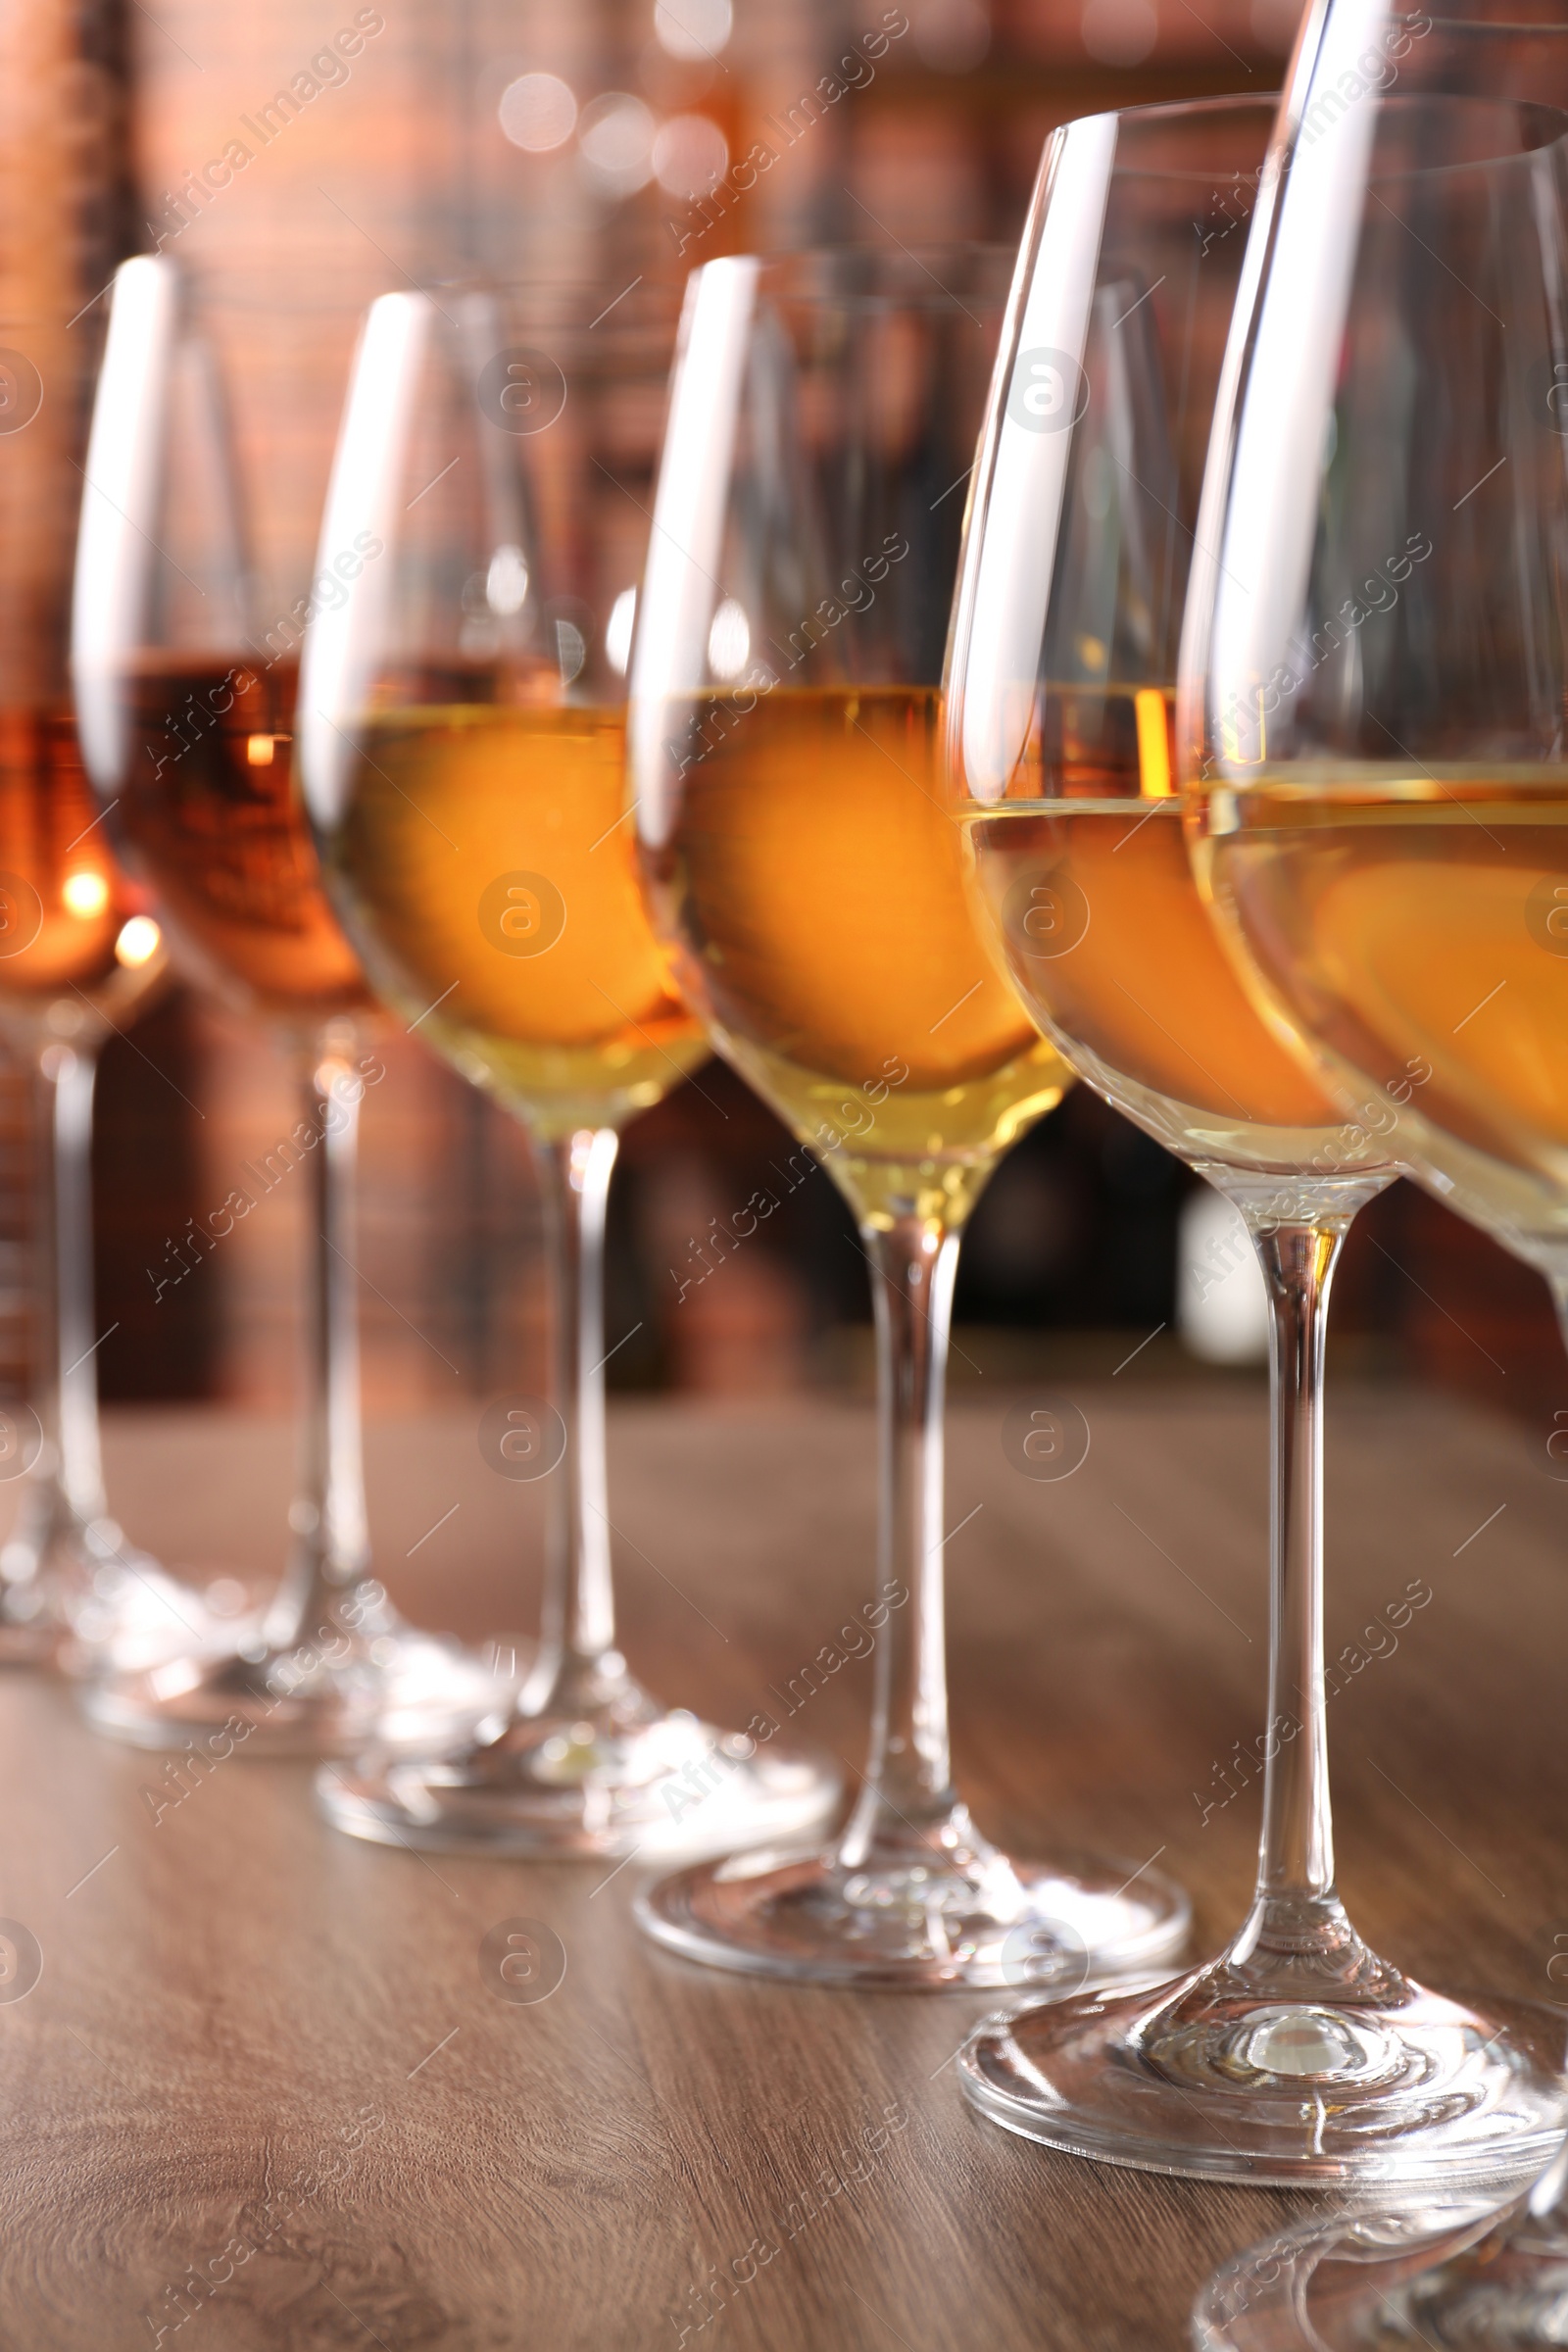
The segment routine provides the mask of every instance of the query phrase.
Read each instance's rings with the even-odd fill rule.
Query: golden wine
[[[122,874],[112,854],[101,815],[80,760],[73,718],[68,709],[0,708],[0,1018],[59,1037],[124,1021],[165,976],[167,960],[158,924],[151,918],[147,898]]]
[[[616,1125],[656,1102],[708,1055],[707,1040],[674,991],[640,897],[624,790],[624,712],[619,709],[457,704],[381,711],[362,722],[343,814],[328,851],[328,879],[375,988],[474,1083],[486,1087],[547,1139],[586,1126]]]
[[[1332,1102],[1253,1010],[1214,933],[1192,875],[1177,798],[1172,795],[1169,698],[1152,689],[1091,697],[1048,694],[1046,706],[1091,707],[1093,741],[1080,745],[1069,730],[1018,773],[1004,803],[963,808],[976,881],[992,911],[1015,984],[1045,1032],[1100,1090],[1184,1158],[1285,1171],[1342,1165],[1359,1154]]]
[[[1059,1099],[1071,1076],[1031,1027],[984,952],[963,891],[961,835],[943,802],[939,760],[940,694],[925,687],[834,688],[702,698],[690,710],[690,741],[703,747],[679,780],[677,823],[668,845],[644,855],[661,928],[680,943],[679,978],[724,1053],[803,1140],[814,1146],[860,1215],[886,1221],[902,1201],[956,1224],[967,1212],[998,1156]]]
[[[297,667],[178,659],[139,669],[125,684],[126,775],[116,813],[134,858],[153,882],[173,942],[185,962],[239,1008],[313,1025],[368,1002],[363,976],[324,895],[292,769],[292,735]]]
[[[1568,784],[1561,771],[1319,774],[1296,770],[1207,794],[1201,858],[1220,904],[1239,919],[1270,1003],[1344,1077],[1411,1103],[1410,1130],[1420,1155],[1483,1220],[1499,1227],[1568,1227]]]

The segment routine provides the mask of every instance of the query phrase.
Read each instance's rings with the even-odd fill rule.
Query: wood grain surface
[[[1305,2201],[1100,2170],[1009,2137],[966,2110],[949,2061],[988,1996],[861,1996],[769,1985],[693,1969],[643,1946],[629,1924],[630,1870],[422,1858],[341,1839],[315,1817],[306,1769],[230,1760],[153,1819],[163,1764],[90,1737],[64,1688],[18,1675],[0,1684],[0,1911],[37,1937],[43,1973],[27,1998],[0,2003],[0,2340],[9,2352],[286,2352],[380,2344],[384,2352],[677,2352],[681,2344],[745,2352],[1175,2352],[1193,2294],[1214,2265]],[[1161,1861],[1191,1886],[1205,1946],[1235,1926],[1250,1888],[1257,1805],[1248,1790],[1222,1806],[1220,1769],[1259,1729],[1263,1703],[1264,1403],[1252,1385],[1126,1388],[1081,1389],[1093,1445],[1074,1477],[1037,1485],[1014,1470],[1001,1442],[1006,1396],[952,1415],[952,1525],[951,1635],[958,1774],[986,1828],[1029,1855],[1062,1844]],[[1330,1425],[1331,1637],[1345,1650],[1417,1581],[1432,1592],[1399,1632],[1366,1636],[1332,1709],[1342,1886],[1364,1933],[1430,1983],[1557,1998],[1568,1928],[1568,1772],[1559,1706],[1568,1638],[1568,1496],[1538,1438],[1419,1393],[1341,1389]],[[723,1412],[662,1402],[618,1408],[611,1439],[625,1647],[662,1695],[741,1723],[829,1641],[871,1583],[870,1417],[856,1406]],[[531,1623],[538,1558],[537,1493],[492,1477],[477,1452],[473,1416],[371,1431],[371,1507],[383,1574],[410,1612],[476,1636]],[[276,1563],[289,1467],[287,1431],[198,1413],[116,1417],[111,1486],[127,1526],[172,1560],[262,1577]],[[506,1999],[482,1939],[516,1918],[559,1937],[565,1975],[548,1999]],[[851,1663],[801,1707],[791,1730],[859,1763],[870,1670]]]

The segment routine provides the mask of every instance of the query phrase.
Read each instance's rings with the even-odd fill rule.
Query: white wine
[[[1268,1004],[1349,1083],[1412,1102],[1404,1121],[1421,1159],[1471,1212],[1499,1231],[1568,1229],[1568,778],[1554,770],[1322,771],[1298,768],[1206,793],[1199,855],[1219,907],[1238,925]]]
[[[992,910],[1014,983],[1040,1024],[1078,1070],[1121,1108],[1187,1159],[1284,1172],[1335,1170],[1359,1156],[1333,1102],[1296,1056],[1277,1041],[1247,998],[1202,907],[1183,838],[1180,803],[1169,790],[1168,699],[1154,689],[1093,698],[1098,725],[1093,753],[1068,742],[1052,761],[1052,793],[963,809],[976,881]],[[1038,781],[1025,770],[1015,787]]]
[[[965,1216],[999,1155],[1058,1100],[1071,1078],[988,961],[963,893],[960,833],[944,805],[937,758],[940,694],[921,687],[830,688],[702,699],[686,721],[703,748],[670,795],[679,811],[671,841],[644,858],[661,926],[680,943],[678,976],[720,1048],[801,1139],[814,1147],[861,1217],[885,1223],[906,1204],[954,1226]]]
[[[707,1056],[706,1039],[674,990],[640,898],[624,798],[624,713],[619,709],[457,703],[381,711],[363,723],[346,809],[325,856],[328,881],[376,989],[469,1079],[493,1093],[548,1139],[583,1126],[616,1125],[657,1101]]]

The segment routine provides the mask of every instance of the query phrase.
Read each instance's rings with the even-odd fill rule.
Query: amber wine
[[[1220,903],[1232,906],[1274,1003],[1344,1070],[1386,1088],[1392,1072],[1415,1072],[1414,1122],[1421,1153],[1486,1222],[1537,1224],[1568,1225],[1568,782],[1561,771],[1319,774],[1296,770],[1208,794],[1203,857]]]
[[[295,665],[180,658],[142,667],[125,685],[126,773],[116,814],[138,864],[150,876],[181,959],[243,1009],[312,1024],[368,1002],[360,968],[325,899],[292,766]]]
[[[115,859],[79,755],[73,718],[64,708],[0,707],[0,1018],[61,1036],[97,1015],[99,1024],[122,1024],[164,976],[167,957],[145,895],[127,880]]]
[[[817,1147],[858,1212],[878,1220],[908,1199],[955,1223],[966,1213],[1000,1153],[1057,1102],[1070,1079],[1054,1051],[1038,1037],[984,952],[963,891],[961,835],[944,804],[937,760],[940,697],[932,688],[776,690],[764,697],[706,696],[690,710],[685,740],[697,748],[674,793],[680,810],[672,839],[646,861],[660,924],[680,944],[679,977],[721,1049],[802,1139]]]
[[[1333,1102],[1267,1027],[1243,992],[1199,897],[1182,833],[1180,801],[1170,792],[1169,699],[1148,691],[1076,699],[1094,707],[1092,742],[1054,741],[1048,775],[1020,772],[1012,789],[1050,781],[1051,790],[964,810],[976,880],[994,913],[1014,982],[1042,1027],[1099,1089],[1185,1158],[1286,1171],[1340,1164],[1357,1150]]]
[[[327,852],[328,880],[375,988],[471,1080],[497,1095],[543,1136],[558,1137],[585,1125],[614,1125],[654,1102],[707,1056],[707,1040],[673,989],[640,897],[624,785],[624,711],[611,709],[463,704],[382,711],[363,722],[345,812]]]

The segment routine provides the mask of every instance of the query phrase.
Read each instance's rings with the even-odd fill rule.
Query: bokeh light
[[[117,937],[115,951],[117,960],[124,967],[135,969],[145,964],[158,953],[161,944],[161,931],[157,922],[146,915],[133,915],[122,925]]]
[[[751,650],[751,634],[747,615],[742,606],[734,598],[725,598],[716,609],[710,629],[708,644],[709,664],[714,675],[723,680],[733,679],[744,669]]]
[[[108,904],[110,893],[108,880],[102,872],[90,869],[74,872],[65,879],[61,897],[68,911],[74,916],[85,919],[98,915]]]
[[[576,126],[578,110],[575,96],[566,81],[547,72],[530,72],[514,79],[504,89],[499,106],[500,126],[511,143],[526,153],[546,153],[564,146]]]
[[[656,39],[668,55],[685,62],[714,57],[726,44],[733,28],[732,0],[660,0],[655,10]]]
[[[706,194],[723,176],[729,162],[728,146],[718,126],[703,114],[688,113],[675,116],[662,124],[653,142],[651,161],[660,186],[671,196],[688,199]]]
[[[1140,63],[1153,51],[1159,32],[1158,15],[1151,0],[1085,0],[1080,23],[1081,38],[1087,52],[1101,64],[1126,68]]]
[[[656,128],[654,116],[642,101],[625,92],[610,92],[593,101],[582,113],[579,130],[579,150],[590,173],[604,191],[613,195],[628,195],[646,184],[653,172],[652,154]]]

